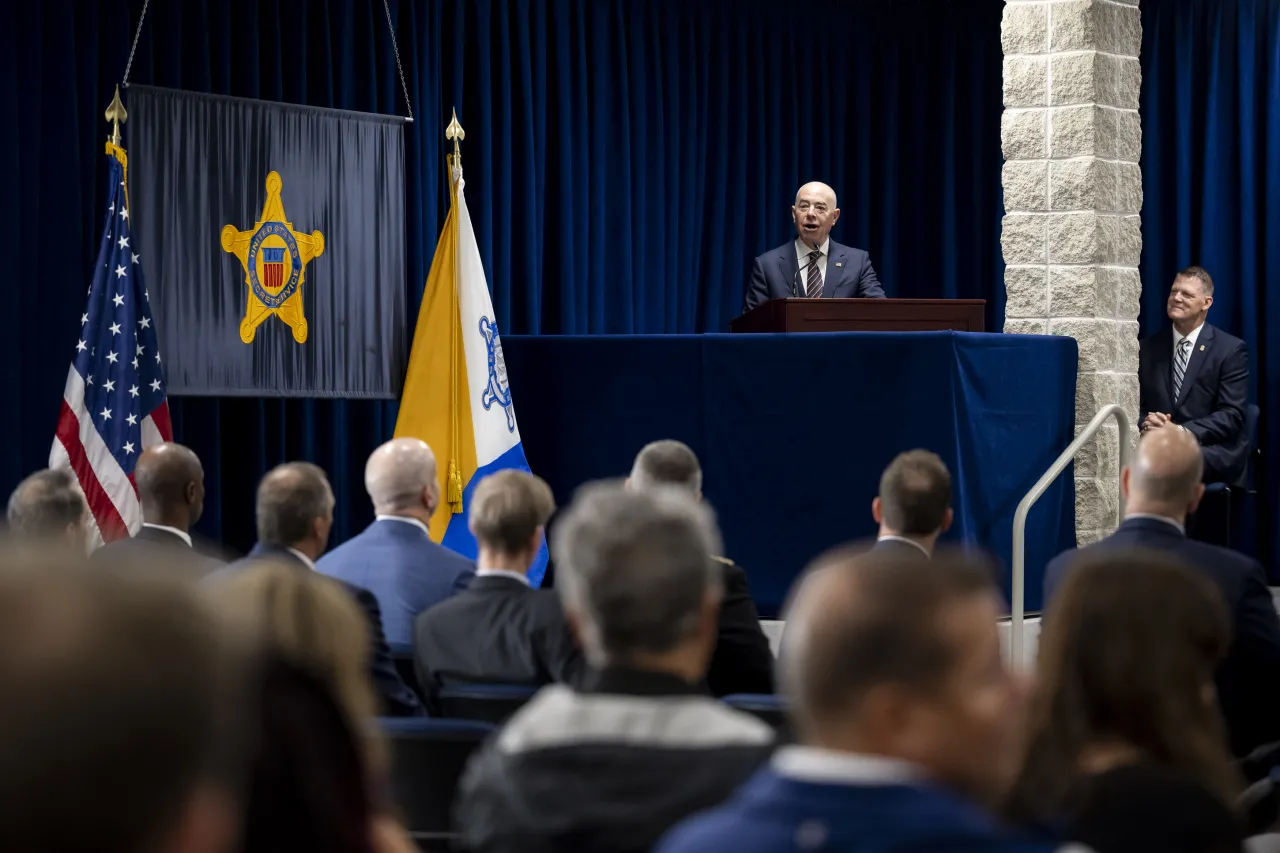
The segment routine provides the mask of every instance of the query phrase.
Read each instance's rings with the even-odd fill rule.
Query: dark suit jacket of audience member
[[[119,562],[139,561],[159,561],[172,562],[179,568],[189,571],[197,578],[221,568],[224,562],[196,548],[195,539],[191,545],[171,531],[151,526],[142,526],[134,536],[121,539],[106,544],[93,553],[93,558],[100,560],[111,560]]]
[[[402,520],[383,519],[375,521],[359,534],[323,556],[316,564],[322,573],[369,591],[379,600],[387,641],[396,646],[410,646],[413,641],[413,623],[416,616],[435,604],[466,588],[474,577],[474,562],[432,541],[426,532],[413,522]]]
[[[1142,341],[1139,350],[1140,409],[1139,425],[1151,410],[1172,415],[1173,422],[1191,431],[1202,445],[1205,464],[1204,482],[1220,482],[1243,486],[1246,478],[1248,448],[1250,439],[1245,430],[1245,410],[1248,400],[1248,362],[1245,342],[1205,322],[1200,330],[1190,355],[1178,397],[1173,400],[1173,331],[1168,327]]]
[[[1232,619],[1233,641],[1225,660],[1220,664],[1216,674],[1217,694],[1229,730],[1231,750],[1240,757],[1262,744],[1280,740],[1280,622],[1259,562],[1231,550],[1188,539],[1170,522],[1148,517],[1127,519],[1113,535],[1082,550],[1144,549],[1167,552],[1211,579],[1221,591]],[[1044,582],[1044,599],[1046,607],[1065,576],[1077,552],[1061,553],[1047,566]]]
[[[536,686],[554,682],[577,683],[584,668],[583,659],[577,647],[555,592],[534,589],[514,577],[478,574],[468,589],[420,613],[415,623],[415,655],[420,684],[430,694],[442,687],[472,684],[516,684]]]
[[[752,597],[746,573],[743,569],[725,558],[715,557],[723,569],[724,597],[720,608],[717,644],[705,678],[711,694],[719,697],[740,693],[772,693],[774,688],[773,674],[774,658],[767,638],[760,625],[758,610]]]
[[[388,716],[417,716],[423,713],[421,702],[413,690],[404,684],[397,671],[383,631],[377,599],[368,591],[340,580],[334,579],[349,591],[364,611],[369,625],[372,644],[370,664],[370,677],[382,701],[384,714]],[[238,571],[262,560],[277,560],[306,571],[311,569],[288,549],[260,544],[255,545],[246,557],[227,566],[211,576],[214,581],[219,574]]]

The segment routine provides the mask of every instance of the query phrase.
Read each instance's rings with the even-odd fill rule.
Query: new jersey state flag
[[[509,467],[529,471],[521,443],[498,330],[483,265],[464,196],[461,168],[454,168],[450,207],[429,273],[414,337],[394,435],[425,440],[436,454],[442,501],[430,524],[432,539],[457,552],[475,559],[478,547],[468,528],[468,511],[474,487],[486,476]],[[546,570],[547,552],[545,541],[528,575],[532,586],[539,586]]]

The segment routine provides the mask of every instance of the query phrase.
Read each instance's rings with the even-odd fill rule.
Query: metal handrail
[[[1010,649],[1012,662],[1021,668],[1025,611],[1025,530],[1027,517],[1032,506],[1065,469],[1082,446],[1097,433],[1107,418],[1114,415],[1118,424],[1119,462],[1118,469],[1122,471],[1128,464],[1130,448],[1129,434],[1130,424],[1126,411],[1119,404],[1109,404],[1099,411],[1091,421],[1062,453],[1019,503],[1014,516],[1012,548],[1012,601]],[[1117,522],[1124,517],[1125,501],[1117,479],[1119,506]]]

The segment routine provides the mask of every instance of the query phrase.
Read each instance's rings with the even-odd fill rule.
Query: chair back
[[[731,707],[754,716],[771,726],[776,730],[782,730],[787,726],[786,708],[782,699],[774,694],[732,694],[724,697],[722,701]]]
[[[1257,466],[1261,452],[1258,440],[1258,428],[1260,416],[1259,406],[1253,403],[1248,403],[1245,409],[1245,429],[1249,439],[1249,451],[1246,466],[1246,482],[1248,490],[1252,490],[1256,487]]]
[[[441,847],[454,839],[452,814],[457,788],[470,756],[496,728],[492,725],[471,721],[412,718],[382,718],[379,724],[388,745],[390,765],[389,776],[390,797],[404,821],[409,834],[420,846]]]
[[[541,688],[527,685],[477,684],[473,685],[443,687],[435,694],[432,706],[440,716],[455,719],[475,720],[495,724],[503,723],[526,703]]]

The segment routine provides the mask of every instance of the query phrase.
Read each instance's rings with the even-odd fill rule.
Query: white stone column
[[[1106,403],[1122,403],[1136,427],[1138,400],[1138,336],[1141,181],[1139,104],[1141,24],[1137,0],[1066,0],[1006,0],[1002,26],[1004,106],[1001,129],[1005,210],[1001,237],[1006,269],[1006,333],[1068,335],[1079,341],[1076,408],[1077,433]],[[1116,516],[1117,438],[1113,422],[1075,458],[1077,539],[1083,544],[1100,538],[1114,527]]]

